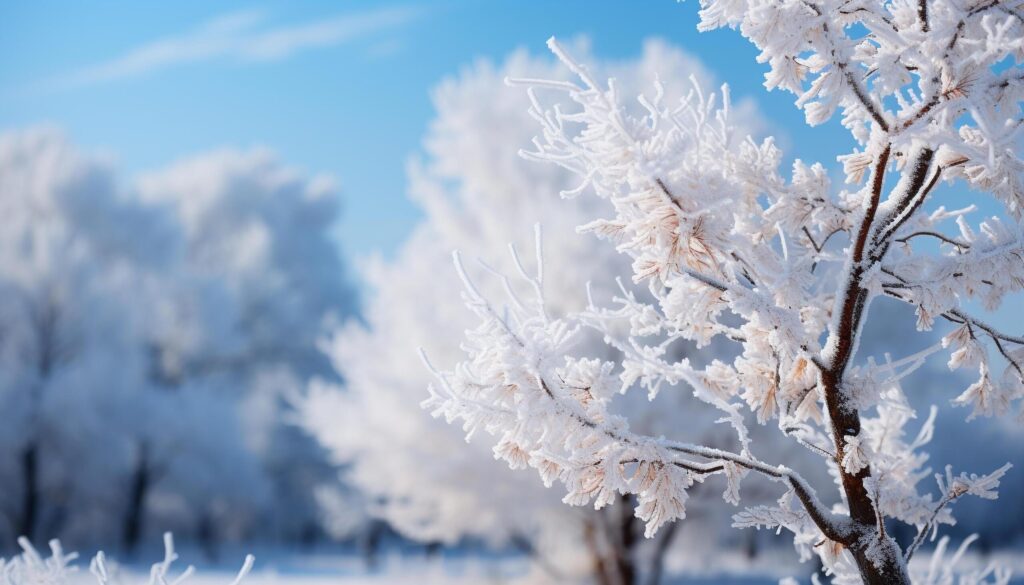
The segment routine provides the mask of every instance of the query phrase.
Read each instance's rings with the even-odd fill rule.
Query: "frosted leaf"
[[[686,490],[693,482],[687,471],[658,463],[642,464],[633,481],[640,483],[636,486],[639,504],[635,515],[646,523],[645,537],[652,538],[661,526],[668,522],[684,518],[686,514],[685,505],[688,498]]]
[[[856,474],[869,465],[870,461],[868,447],[865,443],[860,435],[844,435],[845,444],[842,462],[843,467],[849,474]]]
[[[1013,465],[1008,463],[989,474],[982,475],[962,473],[954,477],[951,467],[947,466],[945,476],[936,474],[936,479],[942,492],[956,497],[967,494],[986,499],[994,500],[998,498],[998,489],[1001,479]]]
[[[952,402],[959,406],[971,406],[973,409],[967,420],[972,419],[980,415],[989,416],[1005,414],[1008,410],[1013,396],[1012,389],[1001,383],[991,378],[987,363],[982,362],[979,367],[979,378]]]
[[[723,499],[733,505],[739,505],[740,501],[740,485],[743,478],[747,475],[749,471],[731,462],[725,462],[723,465],[727,484],[726,489],[723,493]]]

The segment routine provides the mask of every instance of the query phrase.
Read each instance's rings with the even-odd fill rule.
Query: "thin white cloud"
[[[111,60],[91,65],[52,80],[48,85],[52,88],[68,88],[132,77],[176,65],[223,59],[257,62],[284,59],[304,50],[334,46],[402,27],[416,18],[420,11],[411,6],[398,6],[344,14],[311,22],[287,26],[267,26],[265,13],[253,11],[231,13],[211,19],[182,34],[159,39],[134,48]]]
[[[404,41],[398,38],[388,38],[367,47],[366,52],[367,56],[374,59],[384,59],[395,55],[405,49],[405,45]]]

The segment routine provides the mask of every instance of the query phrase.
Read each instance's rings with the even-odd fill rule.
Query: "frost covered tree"
[[[7,495],[3,504],[9,538],[54,530],[57,525],[85,520],[68,516],[68,509],[90,502],[83,515],[108,513],[117,499],[103,478],[119,475],[118,461],[126,457],[135,436],[144,431],[147,416],[146,349],[137,342],[143,335],[144,309],[158,291],[153,272],[173,263],[174,228],[157,213],[124,197],[106,163],[81,154],[53,130],[33,130],[0,137],[0,205],[6,218],[0,246],[0,296],[3,300],[0,321],[0,357],[4,361],[0,394],[6,421],[0,456],[0,477]],[[96,472],[74,476],[73,460],[87,465]],[[88,447],[105,444],[104,454]],[[134,417],[128,415],[134,409],[141,411]]]
[[[524,162],[509,145],[528,141],[533,132],[525,94],[502,83],[505,76],[551,77],[564,75],[555,63],[516,52],[499,67],[483,61],[441,84],[433,94],[437,114],[425,139],[426,160],[410,167],[411,192],[426,217],[393,261],[374,261],[366,272],[372,288],[363,323],[354,323],[339,331],[327,348],[346,384],[315,384],[304,406],[306,424],[347,468],[344,473],[375,503],[373,511],[405,535],[421,541],[452,544],[463,538],[482,538],[492,544],[522,546],[551,571],[590,574],[597,583],[655,583],[662,558],[673,539],[671,529],[646,543],[628,504],[597,512],[564,507],[556,494],[524,472],[505,469],[486,440],[465,446],[461,432],[427,416],[418,406],[431,375],[421,367],[415,347],[422,346],[439,359],[456,360],[460,354],[458,338],[474,321],[459,299],[459,282],[441,276],[450,266],[450,250],[458,247],[494,264],[473,263],[469,270],[483,278],[516,269],[506,252],[510,242],[530,248],[533,222],[544,216],[546,233],[560,243],[551,254],[561,269],[547,280],[547,305],[558,311],[578,311],[586,306],[579,294],[589,280],[602,295],[621,294],[615,278],[629,279],[629,262],[596,239],[574,237],[575,226],[609,206],[595,199],[579,198],[566,205],[549,194],[574,186],[575,176],[567,170]],[[728,434],[714,422],[713,411],[683,393],[666,393],[653,402],[638,394],[620,397],[613,408],[634,418],[645,431],[662,435],[684,425],[704,441],[728,446]],[[602,64],[602,69],[637,90],[652,83],[658,70],[688,69],[707,83],[712,79],[696,59],[657,41],[650,41],[637,61]],[[715,541],[730,512],[711,491],[695,496],[707,502],[705,517],[692,525],[708,542]],[[580,339],[586,349],[612,358],[620,352],[603,344],[599,334]],[[665,89],[671,95],[682,98],[689,86],[676,82]],[[752,108],[744,108],[744,125],[752,128],[757,121]],[[488,291],[501,294],[502,280],[490,278]],[[787,452],[793,458],[805,455],[797,447]],[[697,353],[692,345],[673,351]],[[764,442],[774,436],[761,432]]]
[[[314,343],[323,330],[353,310],[352,297],[329,232],[337,207],[337,193],[327,182],[290,170],[265,152],[209,154],[136,181],[122,181],[109,161],[81,152],[55,129],[32,129],[0,135],[0,207],[7,223],[0,237],[0,407],[6,416],[0,435],[0,536],[5,545],[18,537],[60,536],[71,542],[92,544],[119,542],[128,550],[160,524],[186,534],[214,539],[250,537],[296,538],[318,530],[313,502],[315,486],[331,471],[319,447],[282,421],[286,395],[303,386],[308,376],[330,372]]]
[[[325,176],[307,176],[281,163],[270,151],[257,149],[246,152],[223,150],[196,156],[142,177],[137,184],[141,201],[166,208],[181,228],[183,253],[178,272],[168,286],[169,306],[163,335],[155,342],[161,380],[169,387],[184,388],[196,385],[209,394],[232,394],[246,448],[257,456],[267,491],[260,518],[264,535],[291,540],[315,538],[320,532],[314,494],[318,486],[334,477],[321,448],[289,420],[291,398],[315,376],[337,379],[316,343],[323,334],[355,312],[354,293],[347,282],[338,247],[331,234],[340,210],[339,193],[333,181]],[[206,525],[224,525],[233,515],[211,499]]]
[[[844,0],[757,2],[704,0],[701,29],[734,27],[757,46],[769,68],[765,86],[794,92],[810,126],[827,122],[838,111],[857,146],[840,160],[847,187],[832,186],[826,165],[796,161],[788,179],[779,170],[782,153],[771,139],[757,142],[736,131],[726,88],[716,97],[696,84],[682,100],[670,100],[659,82],[638,98],[643,114],[631,114],[618,81],[601,82],[553,40],[549,46],[575,76],[574,81],[522,79],[542,132],[523,156],[564,166],[580,179],[564,196],[595,197],[613,207],[580,227],[604,237],[632,261],[633,280],[652,300],[624,292],[610,301],[593,290],[583,310],[568,313],[548,302],[546,286],[564,268],[557,260],[562,241],[544,247],[538,236],[535,266],[516,259],[514,269],[529,294],[511,287],[499,302],[455,254],[467,306],[479,320],[462,343],[468,357],[450,370],[438,371],[425,407],[470,432],[494,435],[497,451],[513,468],[533,467],[547,484],[564,483],[567,504],[605,506],[633,493],[648,536],[686,515],[687,499],[695,484],[718,484],[726,500],[739,505],[743,479],[752,474],[779,482],[781,494],[776,505],[748,507],[734,516],[735,526],[786,529],[803,558],[816,554],[837,583],[911,583],[908,562],[924,541],[952,519],[951,508],[964,495],[993,499],[1008,465],[981,475],[947,469],[928,487],[925,450],[934,432],[934,411],[921,417],[910,408],[900,381],[932,355],[946,349],[950,368],[976,368],[979,378],[966,389],[922,388],[936,406],[951,399],[972,409],[972,415],[1003,415],[1024,397],[1024,339],[987,323],[976,303],[991,310],[1024,286],[1024,243],[1020,221],[1024,192],[1020,151],[1024,37],[1020,2],[939,0],[862,2]],[[678,382],[714,408],[736,436],[728,449],[645,434],[608,408],[613,396],[639,386],[653,394]],[[941,342],[925,351],[876,361],[858,354],[860,332],[881,295],[914,306],[921,331],[948,324]],[[748,433],[748,418],[775,423],[786,438],[818,454],[835,479],[838,497],[824,499],[811,483]],[[933,201],[938,183],[947,182],[998,200],[1004,213],[977,222],[971,205],[949,210]],[[679,342],[707,343],[726,339],[738,349],[733,361],[676,359],[670,349]],[[622,358],[583,347],[577,341],[595,330]],[[893,521],[915,526],[916,537],[898,544],[886,528]],[[547,105],[552,94],[571,99],[573,107]],[[928,572],[913,576],[918,583],[936,582]]]

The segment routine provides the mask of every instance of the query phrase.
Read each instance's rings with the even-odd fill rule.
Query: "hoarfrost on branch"
[[[512,248],[516,269],[534,294],[497,301],[483,297],[455,254],[466,305],[480,320],[464,341],[466,360],[437,375],[425,407],[472,434],[482,431],[496,437],[495,454],[514,467],[533,467],[546,484],[564,483],[568,504],[603,507],[624,493],[637,495],[636,515],[647,523],[647,535],[686,515],[687,492],[694,484],[724,480],[724,499],[738,503],[742,478],[751,471],[777,481],[783,492],[776,505],[746,509],[735,516],[735,526],[787,529],[802,557],[817,554],[837,582],[910,583],[907,561],[939,524],[954,522],[949,507],[963,494],[992,499],[1009,465],[982,476],[945,472],[935,493],[921,483],[929,474],[925,449],[934,432],[934,411],[921,423],[905,398],[900,381],[932,355],[946,350],[949,368],[976,368],[980,377],[958,396],[942,388],[924,389],[936,405],[952,398],[976,415],[1003,415],[1024,398],[1024,337],[1002,331],[971,311],[976,300],[990,310],[1024,287],[1022,120],[1024,33],[1021,1],[703,0],[701,29],[736,28],[760,49],[759,61],[769,65],[765,87],[790,91],[812,127],[838,114],[857,146],[841,158],[846,185],[832,185],[827,165],[796,160],[788,178],[780,168],[782,153],[772,138],[758,143],[733,131],[727,86],[712,94],[697,85],[679,103],[668,103],[658,83],[631,107],[613,80],[599,81],[552,39],[549,46],[576,81],[509,80],[527,90],[541,134],[522,156],[562,166],[579,176],[579,185],[561,195],[604,198],[614,212],[579,227],[612,243],[632,260],[634,285],[645,289],[639,297],[623,285],[621,297],[590,300],[584,311],[556,316],[544,303],[544,267],[540,231],[532,267]],[[717,410],[737,434],[734,449],[724,450],[634,433],[608,406],[612,395],[640,386],[651,393],[682,384]],[[953,325],[939,347],[880,363],[857,358],[858,339],[874,298],[888,297],[914,306],[922,331],[942,320]],[[820,454],[840,487],[838,503],[827,505],[798,473],[774,462],[747,438],[746,410],[760,423],[775,422],[784,435]],[[1006,213],[977,221],[973,204],[952,211],[933,202],[940,181],[996,199]],[[707,344],[719,337],[736,345],[736,359],[700,364],[669,358],[672,343]],[[597,330],[613,350],[601,357],[577,355],[574,342],[584,329]],[[884,528],[889,518],[917,526],[919,535],[903,549]],[[566,94],[573,108],[544,106],[549,91]],[[1005,582],[1002,573],[988,572],[974,582]],[[912,578],[914,582],[936,582],[939,569]]]

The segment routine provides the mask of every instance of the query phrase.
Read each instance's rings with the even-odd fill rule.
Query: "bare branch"
[[[955,246],[959,249],[965,249],[970,248],[970,244],[952,239],[938,232],[924,230],[914,232],[902,238],[895,239],[896,242],[905,243],[916,237],[930,236],[938,239],[944,242]]]
[[[923,542],[934,525],[936,520],[943,509],[967,492],[962,492],[958,493],[954,491],[944,495],[927,520],[919,529],[904,555],[905,562],[909,562],[913,555]]]

